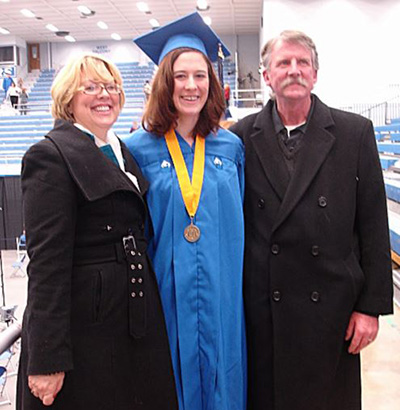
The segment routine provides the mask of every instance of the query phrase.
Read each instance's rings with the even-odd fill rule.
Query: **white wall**
[[[315,91],[324,101],[332,105],[342,106],[356,102],[372,102],[385,100],[398,91],[392,84],[400,84],[398,49],[398,43],[400,39],[400,1],[394,0],[264,0],[263,21],[263,28],[260,38],[261,46],[270,38],[277,35],[284,29],[300,29],[311,37],[316,44],[320,59],[320,68],[318,81]]]
[[[258,71],[259,67],[260,55],[260,50],[259,39],[258,35],[242,35],[238,37],[238,51],[239,69],[240,77],[245,77],[246,79],[245,83],[243,88],[261,88],[260,76]],[[251,72],[256,81],[252,84],[250,84],[249,78],[246,76]]]
[[[0,46],[11,46],[15,45],[24,48],[26,48],[26,41],[16,36],[6,36],[4,37],[0,36]]]
[[[26,44],[25,40],[15,36],[6,36],[4,37],[0,37],[0,46],[16,46],[19,48],[20,58],[20,64],[17,68],[17,73],[16,77],[20,77],[25,78],[27,73],[27,59]]]
[[[233,35],[229,36],[220,36],[221,39],[231,52],[230,58],[235,62],[235,53],[238,52],[238,73],[239,77],[245,77],[251,71],[253,75],[258,81],[254,83],[253,88],[261,88],[260,77],[258,72],[259,60],[260,62],[259,51],[260,51],[259,38],[259,34],[250,34],[248,35],[241,35],[237,36]],[[243,88],[250,88],[250,84],[247,78]]]
[[[63,42],[51,43],[50,46],[51,49],[49,53],[52,67],[57,69],[65,64],[69,58],[81,52],[94,52],[99,53],[110,59],[115,63],[119,63],[137,61],[142,64],[147,64],[148,59],[138,48],[132,41],[113,41],[101,40],[103,41],[79,42],[73,43]]]

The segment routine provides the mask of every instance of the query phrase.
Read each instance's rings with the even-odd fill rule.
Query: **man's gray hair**
[[[315,44],[311,38],[304,33],[300,31],[290,30],[286,30],[282,32],[281,31],[280,35],[269,40],[264,46],[261,51],[261,58],[262,64],[265,69],[269,70],[271,62],[271,54],[277,42],[280,40],[284,42],[295,44],[299,44],[303,46],[311,52],[312,64],[314,69],[317,70],[319,69],[319,64],[318,55]]]

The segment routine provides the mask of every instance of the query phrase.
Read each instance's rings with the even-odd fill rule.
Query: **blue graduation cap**
[[[225,57],[230,55],[230,52],[213,30],[209,26],[205,24],[202,17],[198,12],[194,12],[157,29],[138,37],[133,40],[138,46],[157,66],[169,52],[178,48],[186,47],[197,50],[208,56],[214,63],[218,58],[219,44]]]

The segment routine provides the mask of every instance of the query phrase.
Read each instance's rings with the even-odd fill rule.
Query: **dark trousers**
[[[10,96],[10,99],[12,107],[16,109],[18,106],[18,96]]]

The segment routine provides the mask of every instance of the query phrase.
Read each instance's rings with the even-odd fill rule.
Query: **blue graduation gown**
[[[241,140],[229,131],[221,129],[217,133],[206,136],[204,179],[199,206],[194,221],[201,231],[201,237],[197,243],[188,243],[182,234],[190,222],[182,197],[173,163],[164,139],[140,129],[128,138],[125,142],[150,183],[147,199],[153,226],[153,236],[150,241],[150,254],[152,258],[162,299],[169,338],[179,401],[180,410],[244,410],[246,406],[246,378],[247,370],[244,314],[242,292],[242,273],[244,242],[243,200],[244,182],[244,149]],[[190,176],[192,172],[195,144],[191,147],[178,135],[179,142]]]

